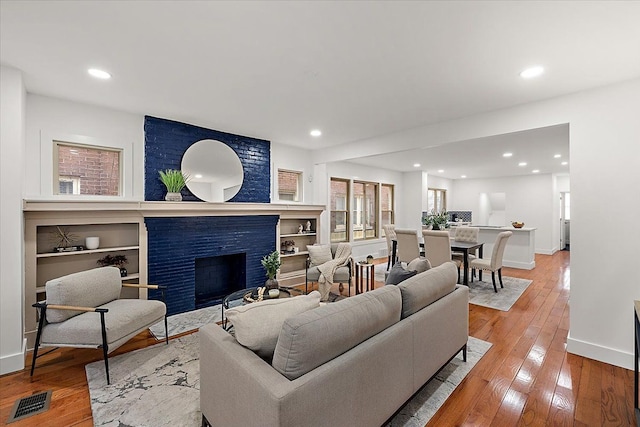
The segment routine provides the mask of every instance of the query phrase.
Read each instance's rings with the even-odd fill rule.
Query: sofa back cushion
[[[405,280],[398,285],[402,298],[402,318],[405,318],[420,310],[453,291],[455,289],[457,278],[457,268],[453,262],[447,262]]]
[[[399,321],[401,312],[401,294],[396,286],[386,286],[381,288],[334,303],[327,304],[314,310],[308,311],[285,320],[276,345],[272,365],[276,370],[291,380],[297,378],[342,354],[383,330]]]
[[[283,298],[268,300],[231,308],[225,311],[226,318],[233,324],[235,337],[240,344],[252,350],[262,358],[271,360],[284,320],[296,314],[319,307],[320,295],[319,291],[314,291],[309,294],[288,298]]]
[[[97,307],[119,298],[122,285],[120,270],[115,267],[104,267],[75,273],[47,281],[45,285],[47,304],[79,306],[86,307]],[[46,319],[48,323],[57,323],[63,321],[82,313],[78,311],[46,309]]]

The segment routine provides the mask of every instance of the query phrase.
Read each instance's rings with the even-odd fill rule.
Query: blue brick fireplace
[[[148,275],[149,283],[167,285],[167,310],[169,315],[190,311],[196,309],[195,284],[195,267],[196,259],[242,253],[246,254],[245,278],[247,287],[263,286],[266,279],[265,271],[260,262],[262,257],[272,252],[276,246],[276,227],[279,217],[275,215],[242,216],[146,217],[145,222],[148,234]],[[159,299],[159,293],[156,291],[148,293],[150,298]]]

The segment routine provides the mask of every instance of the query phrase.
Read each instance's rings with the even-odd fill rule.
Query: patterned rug
[[[214,323],[222,321],[221,304],[196,310],[169,316],[167,319],[169,337],[175,336],[185,332],[196,330],[205,325],[205,324]],[[165,333],[164,320],[149,327],[149,330],[154,337],[160,341],[165,339]]]
[[[145,427],[160,427],[167,426],[196,427],[201,425],[201,416],[199,400],[199,348],[198,333],[171,340],[169,345],[161,344],[110,358],[111,385],[106,384],[103,361],[97,361],[86,366],[94,425],[114,427],[128,426]],[[424,426],[453,391],[491,346],[488,342],[469,337],[467,363],[458,355],[431,381],[412,398],[387,425],[392,427],[401,426]]]
[[[483,281],[479,281],[477,277],[473,282],[469,282],[470,300],[471,304],[479,305],[503,311],[508,311],[531,283],[531,280],[503,276],[503,280],[504,288],[500,288],[499,282],[497,283],[498,289],[498,293],[494,292],[491,277],[491,273],[483,272]],[[386,263],[376,265],[375,270],[375,281],[385,282]]]

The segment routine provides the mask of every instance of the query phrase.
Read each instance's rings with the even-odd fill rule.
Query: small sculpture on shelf
[[[53,251],[56,252],[68,252],[82,250],[85,248],[80,245],[74,245],[74,241],[78,240],[78,236],[72,233],[66,228],[61,228],[60,226],[56,226],[55,230],[50,233],[50,241],[55,244]]]
[[[97,264],[104,267],[107,266],[114,266],[119,268],[121,277],[126,277],[128,273],[124,265],[128,263],[128,261],[125,255],[107,255],[97,261]]]
[[[298,227],[298,234],[303,234],[303,226],[301,223]]]
[[[306,232],[310,233],[311,231],[311,222],[308,220],[306,223]]]

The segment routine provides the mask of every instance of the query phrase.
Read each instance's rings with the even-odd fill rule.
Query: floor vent
[[[17,400],[14,405],[10,416],[6,423],[9,423],[16,421],[47,411],[49,408],[52,391],[50,390],[25,397]]]

